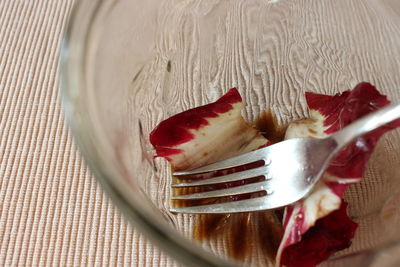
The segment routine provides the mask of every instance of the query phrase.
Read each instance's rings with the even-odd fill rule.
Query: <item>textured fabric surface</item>
[[[5,0],[0,2],[0,175],[0,266],[166,266],[173,265],[173,261],[161,253],[126,223],[90,174],[75,146],[65,124],[60,105],[58,78],[59,50],[62,36],[62,32],[73,4],[73,0],[43,0],[39,1]]]

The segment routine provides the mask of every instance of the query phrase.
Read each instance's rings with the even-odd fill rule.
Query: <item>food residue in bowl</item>
[[[214,215],[200,215],[194,235],[199,239],[211,238],[222,230],[226,233],[229,229],[230,253],[237,258],[244,259],[248,250],[247,245],[256,243],[266,250],[268,256],[274,258],[277,266],[312,267],[327,259],[336,252],[349,247],[357,226],[347,214],[347,204],[342,198],[344,190],[350,185],[361,181],[368,160],[378,140],[385,132],[400,126],[400,121],[396,121],[359,138],[336,156],[321,179],[308,197],[280,210],[257,213]],[[333,96],[311,93],[305,95],[310,112],[310,117],[290,123],[287,128],[278,126],[270,112],[263,113],[253,125],[245,121],[241,114],[244,104],[238,90],[233,88],[215,102],[179,113],[161,122],[150,134],[150,141],[157,152],[157,156],[167,159],[175,171],[195,168],[276,143],[284,139],[299,137],[321,138],[333,133],[359,118],[390,103],[385,96],[381,94],[370,83],[360,83],[355,88]],[[241,184],[259,181],[257,177],[248,180],[211,186],[209,189],[232,187]],[[223,170],[210,175],[200,175],[197,179],[205,179],[227,173]],[[254,197],[253,194],[229,197],[233,201]],[[224,200],[218,199],[210,199],[195,202],[201,204]],[[196,188],[187,188],[175,193],[187,194],[189,190],[200,190]],[[185,202],[176,202],[175,205],[185,205]],[[252,235],[250,231],[257,231],[257,235]],[[256,236],[257,240],[247,240]]]

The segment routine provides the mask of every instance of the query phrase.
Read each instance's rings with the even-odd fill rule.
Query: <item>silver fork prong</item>
[[[172,187],[178,188],[181,187],[189,187],[198,186],[211,185],[215,184],[231,182],[243,180],[255,177],[263,176],[268,180],[270,179],[267,174],[269,166],[263,166],[256,168],[240,172],[238,172],[218,177],[201,180],[197,180],[197,181],[172,184]]]
[[[268,202],[269,195],[250,199],[229,202],[213,204],[188,207],[172,208],[171,207],[170,211],[176,213],[198,213],[200,214],[205,213],[210,214],[233,213],[246,212],[259,211],[274,208],[279,208],[271,203]]]
[[[223,189],[206,192],[201,193],[197,193],[182,195],[174,196],[173,195],[171,199],[176,200],[189,200],[200,199],[220,197],[228,196],[237,195],[256,192],[261,191],[267,191],[268,189],[268,183],[267,181],[263,181],[261,182],[260,182],[244,185]]]
[[[262,160],[265,156],[267,147],[266,148],[262,148],[251,152],[234,157],[221,161],[188,171],[184,171],[174,172],[173,175],[176,176],[190,175],[208,172],[235,167],[255,162]]]

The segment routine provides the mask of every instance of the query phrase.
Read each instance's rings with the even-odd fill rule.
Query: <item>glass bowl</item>
[[[149,132],[162,120],[178,112],[214,101],[230,88],[237,87],[247,104],[243,116],[251,122],[267,108],[276,114],[278,123],[284,125],[291,121],[308,115],[304,95],[305,91],[333,94],[351,88],[360,81],[371,82],[394,102],[400,102],[400,59],[400,2],[393,0],[340,0],[332,1],[258,0],[241,1],[237,0],[149,0],[143,1],[135,0],[104,1],[83,0],[77,2],[70,19],[61,52],[61,75],[63,106],[77,143],[94,174],[129,221],[156,244],[182,262],[191,266],[227,266],[244,263],[252,266],[273,264],[265,256],[252,253],[238,261],[227,252],[230,243],[226,239],[194,241],[194,229],[198,216],[170,214],[169,201],[171,177],[169,166],[162,160],[153,158],[154,153],[148,139]],[[360,226],[352,246],[332,257],[324,266],[373,266],[397,266],[400,260],[398,243],[400,227],[400,166],[400,132],[396,130],[385,135],[374,152],[362,183],[351,186],[344,197],[350,202],[349,214]]]

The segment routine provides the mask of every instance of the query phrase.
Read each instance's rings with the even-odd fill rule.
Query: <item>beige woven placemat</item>
[[[58,80],[59,50],[64,26],[73,4],[73,0],[46,0],[36,1],[14,0],[0,1],[0,266],[171,266],[175,263],[163,254],[129,226],[105,195],[89,172],[71,139],[61,111]]]

